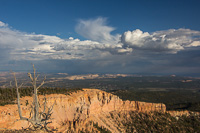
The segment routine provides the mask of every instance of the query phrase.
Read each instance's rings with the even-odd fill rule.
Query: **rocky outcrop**
[[[175,117],[184,116],[182,115],[186,116],[195,115],[200,115],[200,113],[198,112],[193,112],[185,110],[183,111],[167,111],[167,114],[168,112],[171,116]]]
[[[161,103],[150,103],[135,101],[122,101],[119,97],[103,91],[95,89],[83,89],[83,91],[74,92],[69,95],[57,94],[46,95],[47,101],[47,105],[50,106],[54,104],[53,112],[52,117],[52,122],[53,123],[49,124],[50,128],[58,128],[62,132],[66,131],[69,129],[76,131],[85,128],[83,127],[88,127],[88,130],[94,131],[96,129],[92,125],[98,122],[98,126],[106,128],[113,132],[118,131],[117,127],[113,124],[111,119],[108,119],[108,116],[110,116],[110,112],[125,112],[130,111],[147,112],[151,112],[155,111],[164,112],[166,111],[166,106]],[[17,105],[8,105],[0,107],[0,129],[19,129],[28,127],[29,123],[25,121],[17,121],[19,118],[18,112]],[[23,116],[29,117],[30,113],[30,106],[32,102],[32,97],[22,97],[21,102],[22,111]],[[40,101],[40,105],[42,105],[44,96],[39,96]]]

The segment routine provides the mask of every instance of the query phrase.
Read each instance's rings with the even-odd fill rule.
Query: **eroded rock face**
[[[119,97],[103,91],[95,89],[83,89],[83,91],[78,91],[77,93],[73,93],[69,95],[57,94],[46,95],[47,101],[47,105],[50,106],[54,104],[53,112],[52,117],[53,118],[52,123],[48,125],[52,128],[57,128],[61,131],[65,131],[69,128],[74,130],[78,130],[79,128],[83,128],[85,124],[90,123],[90,124],[98,122],[100,126],[106,127],[113,131],[117,131],[116,127],[112,125],[112,121],[109,121],[106,116],[111,112],[115,111],[120,112],[134,111],[143,112],[148,112],[155,111],[166,112],[166,106],[161,103],[150,103],[134,101],[122,101]],[[17,105],[7,105],[0,107],[0,129],[6,128],[9,129],[20,129],[28,127],[29,123],[25,121],[16,121],[19,117]],[[22,97],[21,102],[22,112],[23,116],[29,117],[30,113],[30,105],[32,102],[32,97]],[[41,106],[42,105],[44,96],[39,96]],[[104,124],[108,122],[110,124]]]

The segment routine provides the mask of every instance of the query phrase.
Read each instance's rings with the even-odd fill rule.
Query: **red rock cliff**
[[[53,128],[58,128],[58,129],[62,128],[63,124],[70,124],[70,122],[78,121],[77,125],[84,124],[85,121],[94,121],[99,122],[103,126],[107,126],[100,122],[105,119],[105,114],[114,111],[122,112],[123,111],[135,111],[144,112],[157,111],[166,112],[166,106],[161,103],[150,103],[134,101],[122,101],[119,97],[103,91],[95,89],[83,89],[83,91],[78,91],[77,93],[73,93],[69,95],[57,94],[46,95],[48,107],[49,106],[55,103],[53,110],[52,118],[53,118],[52,122],[49,126]],[[28,122],[24,121],[15,121],[19,119],[17,105],[7,105],[0,107],[0,129],[6,128],[9,129],[19,129],[28,127]],[[22,97],[21,100],[23,115],[28,117],[30,112],[30,103],[32,103],[32,97]],[[39,96],[42,105],[42,100],[44,96]],[[115,131],[115,128],[113,126],[112,131]],[[71,125],[74,126],[75,124]],[[109,126],[112,127],[112,125]],[[112,122],[107,122],[110,123]],[[67,129],[62,129],[65,130]]]

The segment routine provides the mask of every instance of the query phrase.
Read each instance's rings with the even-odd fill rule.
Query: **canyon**
[[[86,131],[86,130],[90,132],[97,131],[98,128],[108,131],[113,132],[125,132],[125,127],[116,121],[121,121],[128,120],[131,116],[129,112],[139,112],[152,114],[150,113],[154,112],[167,113],[174,117],[185,115],[187,116],[192,113],[188,111],[166,111],[166,106],[161,103],[151,103],[136,101],[123,101],[117,96],[98,89],[83,89],[76,92],[70,93],[69,95],[59,94],[41,95],[39,96],[41,108],[44,101],[45,96],[47,100],[47,107],[54,105],[51,117],[52,118],[51,122],[53,122],[48,125],[50,129],[55,129],[59,132],[75,132]],[[19,130],[28,128],[30,123],[26,121],[19,120],[19,116],[17,107],[17,104],[12,105],[0,106],[0,130]],[[25,118],[30,116],[31,105],[32,101],[32,97],[26,96],[20,99],[21,101],[22,114]]]

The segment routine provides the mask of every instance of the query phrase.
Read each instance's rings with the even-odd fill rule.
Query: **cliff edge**
[[[126,114],[126,112],[134,111],[147,113],[150,112],[159,112],[166,113],[166,106],[161,103],[150,103],[135,101],[122,101],[118,96],[96,89],[83,89],[82,91],[74,92],[69,95],[57,94],[46,95],[47,101],[47,105],[50,106],[54,104],[53,112],[52,117],[52,123],[48,126],[53,129],[57,129],[61,132],[65,132],[69,130],[74,131],[78,131],[82,130],[86,128],[91,131],[95,130],[94,124],[98,123],[98,127],[102,127],[112,132],[120,132],[122,131],[110,117],[113,117],[113,112],[117,112],[114,114]],[[18,112],[17,105],[8,105],[4,106],[0,106],[0,129],[18,129],[27,128],[29,125],[29,123],[25,121],[18,121],[19,117]],[[23,116],[29,117],[30,113],[30,106],[32,102],[32,97],[25,97],[21,98],[21,102],[22,112]],[[40,95],[39,97],[41,106],[43,104],[43,100],[44,96]],[[123,116],[121,115],[119,119]]]

